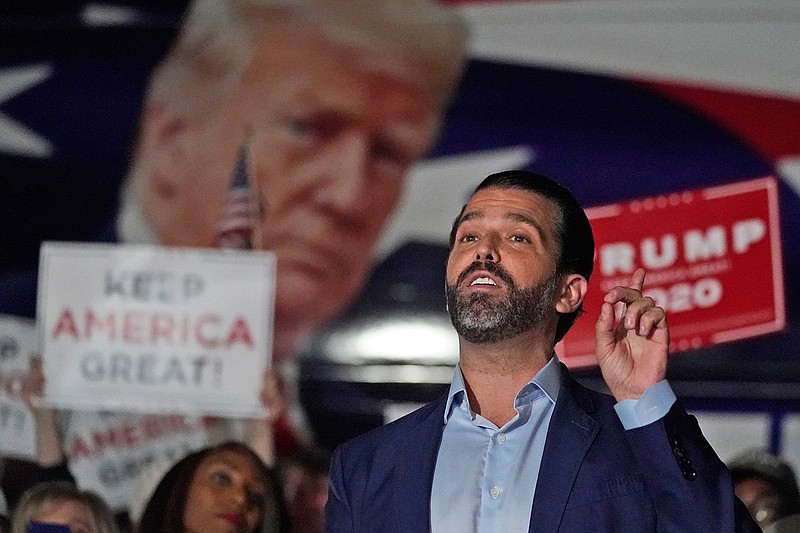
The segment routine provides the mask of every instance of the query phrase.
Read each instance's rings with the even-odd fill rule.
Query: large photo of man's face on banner
[[[406,172],[435,142],[444,111],[461,73],[465,51],[465,28],[455,14],[429,0],[406,3],[370,0],[361,2],[198,2],[190,7],[177,41],[150,79],[117,229],[123,241],[149,241],[165,245],[213,247],[218,244],[233,172],[241,153],[246,153],[249,183],[259,208],[253,223],[250,247],[276,252],[278,268],[274,357],[289,358],[303,335],[344,308],[355,295],[372,265],[372,252],[382,228],[401,198]]]
[[[33,240],[92,240],[197,248],[248,248],[274,252],[277,262],[272,360],[279,364],[293,358],[310,333],[346,309],[362,288],[375,263],[375,250],[385,226],[402,199],[408,173],[435,145],[446,112],[466,63],[467,27],[455,11],[433,0],[195,0],[179,7],[142,3],[128,11],[114,6],[70,6],[42,16],[42,24],[67,23],[78,37],[60,47],[55,44],[64,33],[55,31],[53,44],[41,47],[48,61],[14,72],[10,79],[69,91],[74,85],[95,87],[94,79],[113,79],[115,83],[138,76],[145,76],[130,144],[103,151],[95,162],[85,155],[105,142],[102,131],[115,122],[127,128],[122,102],[117,116],[100,101],[91,109],[92,91],[74,91],[81,96],[55,97],[50,116],[85,114],[59,126],[73,142],[61,144],[42,140],[32,152],[31,136],[17,136],[14,159],[21,169],[46,160],[50,174],[37,178],[74,190],[79,202],[64,194],[54,205],[70,203],[56,230],[28,226],[25,232],[7,232],[13,244],[0,254],[5,268],[0,280],[0,313],[33,317],[36,299],[36,268],[26,256],[33,256]],[[122,152],[128,157],[119,173],[99,171],[97,181],[118,185],[118,208],[107,223],[83,223],[111,204],[92,194],[79,195],[80,165],[100,169]],[[172,35],[152,68],[143,74],[137,57],[126,67],[117,42],[129,39],[146,49],[149,35]],[[126,451],[131,458],[143,461],[151,452],[144,446]],[[66,164],[60,176],[55,162],[72,157],[83,162]],[[86,478],[84,467],[73,460],[77,478]],[[23,42],[30,36],[19,27],[13,34]],[[11,208],[5,212],[12,226],[19,218]],[[75,150],[87,130],[90,142]],[[119,93],[116,99],[128,101],[131,95]],[[195,434],[183,439],[194,447]],[[93,114],[103,115],[94,127]],[[21,193],[14,205],[25,203]]]

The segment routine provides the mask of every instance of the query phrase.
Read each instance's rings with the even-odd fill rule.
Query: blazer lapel
[[[405,533],[430,532],[430,503],[434,471],[444,425],[443,420],[446,395],[428,408],[424,408],[412,415],[418,417],[408,434],[403,447],[399,450],[394,470],[395,479],[393,485],[397,524],[397,531]]]
[[[586,413],[595,412],[592,400],[581,386],[570,377],[568,372],[562,363],[562,386],[551,420],[546,440],[531,513],[530,532],[553,532],[557,530],[565,509],[567,500],[582,461],[599,429],[599,424]]]

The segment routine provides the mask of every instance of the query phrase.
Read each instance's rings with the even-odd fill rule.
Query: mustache
[[[513,279],[505,269],[493,262],[479,261],[474,261],[460,274],[456,282],[456,286],[460,286],[469,275],[479,270],[484,270],[498,278],[511,288],[516,287]]]

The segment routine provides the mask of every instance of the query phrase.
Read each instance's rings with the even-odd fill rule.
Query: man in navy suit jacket
[[[634,271],[629,286],[615,288],[606,293],[596,328],[596,354],[611,396],[592,391],[575,382],[552,350],[580,314],[593,264],[594,241],[587,217],[571,193],[550,179],[523,170],[492,174],[481,183],[454,223],[446,279],[447,306],[459,336],[460,358],[448,395],[401,419],[342,445],[334,454],[325,530],[329,532],[540,532],[759,531],[742,504],[735,498],[729,473],[703,437],[694,418],[686,414],[665,380],[669,336],[664,311],[642,293],[644,270]],[[617,322],[614,305],[624,309]]]

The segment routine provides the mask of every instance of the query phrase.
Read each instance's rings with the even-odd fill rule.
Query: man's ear
[[[565,276],[563,281],[561,293],[556,303],[556,309],[559,313],[566,314],[570,313],[578,309],[584,298],[587,291],[588,283],[585,277],[579,274],[572,273]]]

